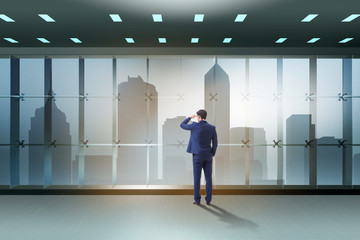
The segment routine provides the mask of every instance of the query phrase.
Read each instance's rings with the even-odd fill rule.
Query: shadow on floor
[[[213,204],[212,204],[208,206],[203,205],[199,205],[199,207],[200,207],[218,217],[219,217],[219,220],[229,224],[229,227],[235,228],[240,227],[251,228],[253,229],[259,227],[257,224],[252,221],[237,216],[218,206]]]

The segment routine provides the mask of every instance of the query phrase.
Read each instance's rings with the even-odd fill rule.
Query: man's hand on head
[[[196,117],[196,116],[197,115],[193,115],[189,117],[192,119]]]

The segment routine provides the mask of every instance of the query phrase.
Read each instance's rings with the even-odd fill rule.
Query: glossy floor
[[[192,205],[192,196],[110,196],[94,195],[92,196],[0,196],[0,235],[2,240],[22,239],[33,240],[50,239],[54,240],[63,239],[89,240],[160,239],[282,239],[290,240],[295,239],[359,239],[360,233],[359,223],[360,219],[360,196],[275,196],[271,195],[247,196],[214,196],[212,206],[202,205],[198,206]]]

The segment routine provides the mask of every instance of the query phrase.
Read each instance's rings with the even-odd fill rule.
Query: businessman
[[[215,156],[216,151],[217,147],[217,135],[215,126],[210,124],[205,121],[207,114],[206,110],[200,110],[195,114],[198,114],[187,118],[180,124],[181,128],[191,131],[191,134],[188,146],[187,151],[188,152],[193,154],[193,164],[194,186],[194,199],[193,204],[199,205],[201,200],[200,189],[200,183],[201,173],[202,169],[204,169],[206,184],[206,195],[205,199],[208,206],[212,199],[212,157]],[[189,120],[196,117],[199,122],[193,122],[192,124],[188,124]]]

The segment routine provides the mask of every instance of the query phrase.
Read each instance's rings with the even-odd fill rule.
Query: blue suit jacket
[[[204,120],[202,120],[198,123],[194,122],[191,124],[186,124],[192,119],[188,116],[180,125],[183,129],[191,131],[191,134],[187,150],[187,152],[195,154],[204,154],[211,153],[213,157],[215,155],[218,143],[217,142],[217,135],[215,126],[208,123]],[[212,146],[211,144],[212,141]]]

